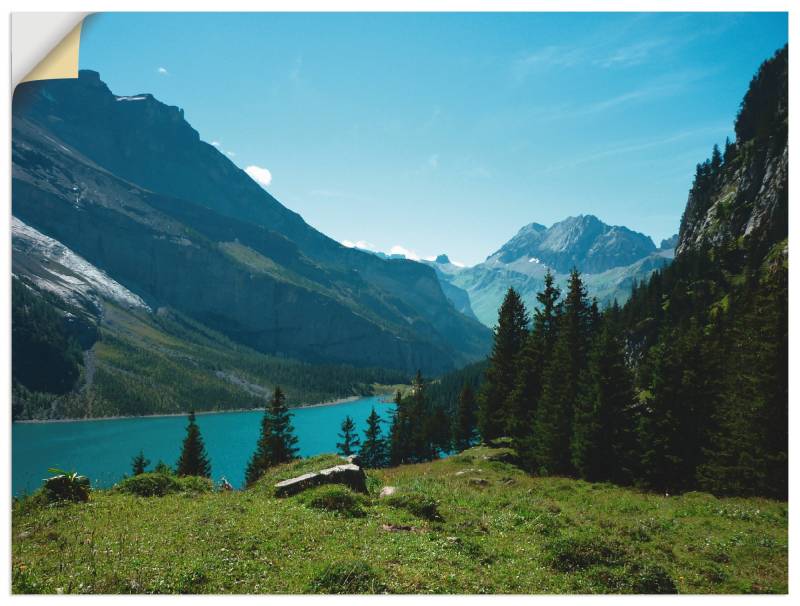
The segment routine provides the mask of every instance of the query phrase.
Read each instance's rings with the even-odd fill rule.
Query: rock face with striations
[[[507,264],[522,258],[534,258],[560,272],[565,273],[576,267],[580,272],[599,273],[615,267],[629,265],[655,251],[656,247],[650,237],[621,226],[609,226],[592,215],[580,215],[576,217],[570,217],[547,228],[536,223],[523,227],[512,239],[486,260],[488,264],[494,260]]]
[[[237,341],[263,352],[318,363],[344,363],[438,373],[480,358],[488,351],[491,334],[475,320],[458,312],[444,295],[433,269],[410,261],[385,259],[343,246],[309,226],[299,215],[287,209],[213,146],[202,141],[179,108],[167,106],[150,95],[119,96],[112,93],[95,72],[83,70],[78,79],[31,82],[18,85],[13,99],[13,154],[12,213],[26,225],[59,242],[154,309],[173,308]]]
[[[735,125],[736,141],[725,154],[719,166],[715,167],[713,162],[698,166],[698,173],[688,199],[680,229],[676,255],[706,247],[712,247],[746,238],[753,242],[771,243],[785,238],[788,233],[788,48],[784,47],[762,66],[752,81],[743,101]]]

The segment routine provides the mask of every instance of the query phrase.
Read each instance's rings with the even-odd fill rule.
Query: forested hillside
[[[726,143],[723,153],[715,144],[710,158],[698,165],[682,221],[675,262],[634,287],[629,302],[601,310],[587,295],[585,280],[575,268],[563,290],[549,271],[534,309],[527,309],[517,290],[509,289],[499,312],[493,348],[477,398],[477,416],[467,415],[479,377],[462,376],[462,393],[452,387],[457,374],[428,386],[418,377],[411,395],[399,400],[393,431],[394,462],[426,460],[446,448],[437,422],[422,423],[422,411],[441,416],[440,405],[459,421],[475,422],[484,442],[509,436],[525,469],[539,475],[568,475],[587,480],[630,484],[667,493],[704,490],[719,494],[756,495],[787,499],[788,481],[788,210],[787,93],[788,49],[784,47],[762,65],[744,98],[735,125],[738,140]],[[470,427],[453,430],[473,441]]]

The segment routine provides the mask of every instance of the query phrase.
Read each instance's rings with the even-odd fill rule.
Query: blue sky
[[[677,231],[696,163],[709,156],[712,145],[730,136],[737,107],[758,65],[788,40],[785,13],[610,14],[565,13],[467,14],[232,14],[105,13],[91,16],[83,28],[79,67],[97,70],[115,94],[151,93],[166,103],[179,106],[204,140],[217,143],[240,167],[245,168],[285,205],[332,238],[386,251],[405,249],[423,258],[444,252],[463,264],[479,263],[530,221],[549,225],[570,215],[587,214],[646,233],[657,242]]]

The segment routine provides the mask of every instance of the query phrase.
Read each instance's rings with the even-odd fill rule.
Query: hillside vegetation
[[[87,504],[38,505],[30,498],[13,505],[12,579],[14,593],[612,593],[712,593],[787,592],[787,503],[757,498],[716,498],[704,492],[670,496],[557,477],[531,478],[512,464],[514,453],[510,449],[479,446],[444,460],[368,472],[369,495],[359,495],[339,486],[324,486],[287,499],[274,498],[271,488],[275,481],[342,462],[337,456],[325,455],[276,467],[250,489],[242,492],[211,492],[199,482],[187,488],[177,481],[173,492],[162,497],[139,497],[118,489],[93,492]],[[399,488],[391,498],[377,497],[386,484]]]
[[[50,340],[41,339],[70,363],[68,380],[60,378],[67,373],[53,363],[45,369],[26,353],[37,343],[17,333],[30,325],[15,319],[13,416],[14,420],[31,419],[72,418],[179,413],[193,407],[197,411],[259,408],[275,384],[283,385],[290,405],[309,404],[347,397],[374,394],[376,385],[405,383],[408,379],[402,371],[331,364],[314,365],[287,358],[266,355],[234,342],[173,310],[163,309],[157,314],[131,311],[107,301],[99,328],[99,337],[82,359],[78,347],[58,332],[60,318],[44,293],[27,289],[15,282],[14,313],[43,308],[51,319],[49,324],[38,321],[36,329]],[[53,394],[47,383],[29,381],[28,376],[44,378],[54,376],[63,382],[62,395]],[[17,291],[40,307],[16,302]],[[23,374],[26,361],[38,372]]]

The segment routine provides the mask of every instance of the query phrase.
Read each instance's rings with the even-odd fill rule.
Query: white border
[[[9,0],[6,4],[10,11],[30,12],[169,11],[446,11],[555,11],[620,12],[632,11],[653,12],[746,12],[789,11],[789,40],[798,32],[799,9],[792,10],[792,3],[787,0],[707,0],[697,1],[675,0],[594,0],[533,1],[529,0],[345,0],[333,1],[315,0],[273,1],[237,0],[214,1],[138,0],[99,1],[49,0]],[[797,589],[798,579],[791,549],[798,541],[796,506],[790,506],[790,596],[687,596],[679,597],[623,596],[392,596],[377,598],[370,596],[117,596],[86,596],[96,603],[113,599],[129,602],[196,601],[224,603],[257,602],[263,604],[265,599],[272,603],[372,603],[376,600],[409,603],[421,600],[438,603],[501,601],[505,604],[544,604],[597,601],[615,603],[621,600],[638,604],[679,600],[683,603],[735,601],[748,604],[755,601],[786,602]],[[0,534],[4,548],[3,564],[0,568],[0,593],[10,595],[10,453],[10,198],[10,92],[1,100],[5,118],[0,122],[4,144],[0,153],[0,169],[4,178],[7,208],[0,216],[0,313],[3,323],[0,339],[2,350],[0,369],[0,413],[7,443],[0,451],[0,489],[5,509],[5,524],[0,526]],[[790,245],[790,438],[798,435],[798,415],[793,413],[798,393],[797,319],[800,315],[800,300],[796,297],[798,273]],[[790,61],[790,114],[795,114],[800,97],[797,61]],[[6,83],[10,81],[9,28],[3,28],[5,61],[0,61],[0,75]],[[790,502],[797,503],[797,483],[792,476],[799,466],[796,448],[790,449]],[[790,211],[790,241],[797,241],[800,214]],[[790,149],[799,143],[797,121],[790,121]],[[51,596],[13,596],[13,602],[53,600]],[[790,164],[790,183],[794,182],[799,170]],[[64,596],[59,598],[70,601],[83,598]]]

